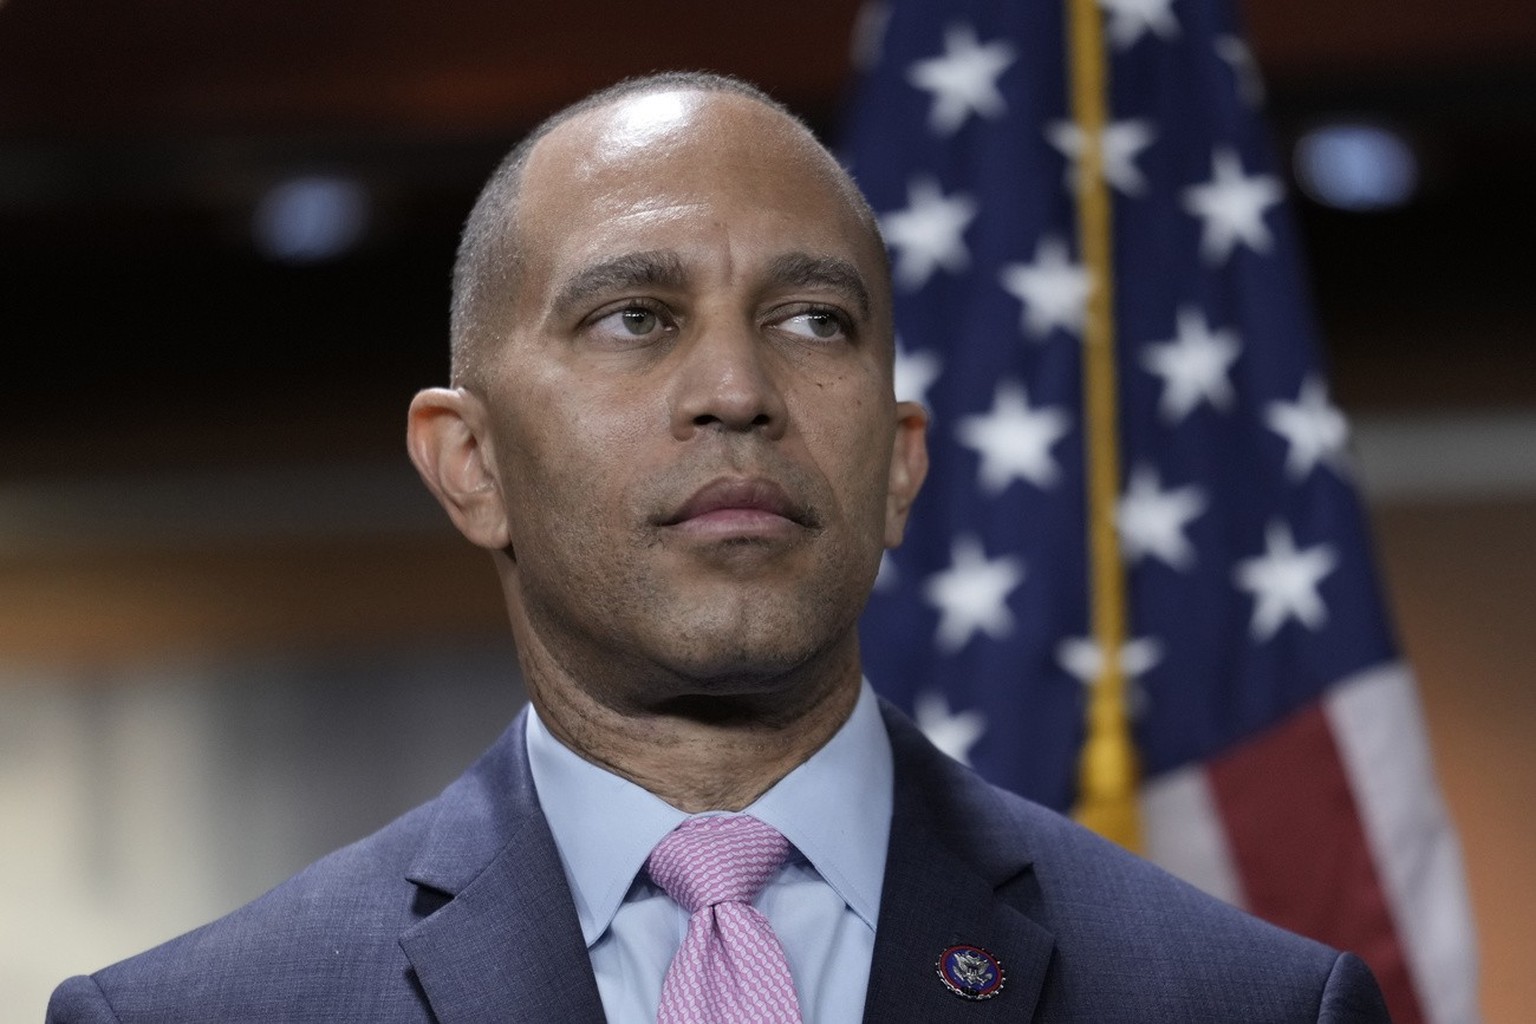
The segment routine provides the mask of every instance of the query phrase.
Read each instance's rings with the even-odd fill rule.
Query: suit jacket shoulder
[[[50,1001],[48,1021],[205,1022],[284,1021],[369,1022],[557,1020],[563,1011],[598,1005],[596,991],[563,980],[561,992],[542,984],[550,967],[586,955],[571,899],[526,766],[521,715],[491,749],[440,796],[352,846],[329,855],[253,902],[203,927],[91,976],[68,979]],[[522,1007],[527,1013],[511,1017],[508,1007]]]
[[[1387,1021],[1387,1015],[1369,973],[1357,959],[1268,925],[1189,886],[1045,808],[989,784],[933,748],[902,715],[887,707],[885,713],[897,764],[895,813],[866,1019],[1054,1021],[1186,1021],[1190,1022]],[[984,1004],[970,1003],[948,991],[937,977],[937,957],[954,945],[976,945],[994,954],[1004,967],[1005,986]]]
[[[369,985],[383,972],[402,973],[407,965],[397,939],[415,914],[415,888],[405,880],[405,866],[433,809],[429,804],[401,818],[367,840],[331,854],[248,905],[220,919],[89,977],[69,979],[53,996],[48,1020],[203,1021],[281,1019],[277,1007],[321,1006],[338,975],[351,975],[360,1019],[394,1019],[389,1003],[420,1002],[419,996],[394,986]]]

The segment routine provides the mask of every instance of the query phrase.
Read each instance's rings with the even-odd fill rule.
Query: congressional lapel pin
[[[969,1000],[985,1000],[996,996],[1002,989],[1005,979],[1004,967],[997,957],[981,947],[965,944],[949,946],[941,954],[936,964],[937,976],[952,993]]]

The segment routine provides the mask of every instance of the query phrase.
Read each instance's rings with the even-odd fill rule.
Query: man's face
[[[879,246],[835,187],[825,159],[777,113],[736,95],[670,91],[629,98],[566,122],[538,144],[525,170],[517,220],[518,267],[513,319],[483,375],[487,438],[510,538],[509,595],[520,644],[538,644],[560,668],[611,704],[652,704],[675,696],[756,692],[808,662],[857,663],[855,625],[886,545],[896,543],[921,476],[921,414],[892,400],[888,287]]]

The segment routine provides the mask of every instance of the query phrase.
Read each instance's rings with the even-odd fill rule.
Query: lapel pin
[[[983,1000],[992,998],[1001,991],[1005,978],[1004,969],[998,957],[981,947],[965,944],[948,946],[941,954],[935,966],[939,978],[948,989],[956,995],[969,1000]]]

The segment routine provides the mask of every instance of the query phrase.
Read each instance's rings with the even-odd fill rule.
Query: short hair
[[[734,94],[757,102],[784,116],[824,153],[838,172],[840,190],[876,243],[883,260],[885,251],[874,212],[848,173],[802,119],[757,86],[736,77],[704,71],[669,71],[628,78],[600,90],[546,117],[508,153],[485,183],[466,221],[453,265],[450,319],[451,379],[455,385],[479,383],[478,375],[493,328],[505,316],[521,256],[515,234],[523,174],[535,145],[558,127],[583,114],[631,96],[677,90]]]

